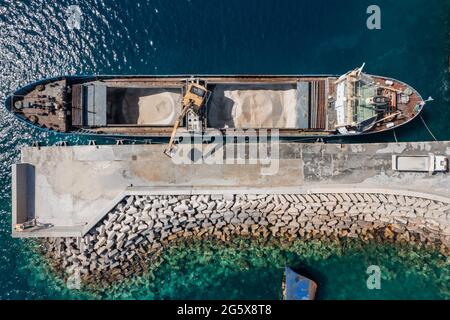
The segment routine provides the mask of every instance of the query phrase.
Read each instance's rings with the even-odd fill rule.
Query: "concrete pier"
[[[383,144],[354,144],[350,145],[282,143],[278,144],[276,155],[272,149],[270,164],[263,161],[238,161],[222,164],[208,164],[200,159],[194,164],[185,164],[171,160],[163,154],[164,145],[130,145],[23,148],[21,158],[21,164],[13,166],[13,237],[82,237],[122,201],[127,196],[153,195],[232,194],[335,194],[333,193],[392,195],[418,198],[438,202],[445,206],[450,203],[450,173],[404,172],[392,171],[392,154],[417,155],[435,154],[450,157],[450,141],[438,142]],[[22,223],[27,219],[36,219],[38,226],[19,232],[14,229],[15,223]],[[191,146],[181,146],[189,151]],[[196,151],[202,148],[193,146]]]

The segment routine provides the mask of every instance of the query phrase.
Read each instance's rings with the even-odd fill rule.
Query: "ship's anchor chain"
[[[434,141],[438,141],[437,140],[435,136],[430,129],[423,118],[421,114],[419,114],[419,117],[427,130],[434,140]],[[434,101],[434,99],[430,96],[428,99],[423,102],[423,104],[427,103],[428,102]]]
[[[436,138],[426,123],[422,116],[423,115],[419,115],[420,118],[425,127],[428,131],[430,135],[431,135],[435,142],[436,141],[438,140]]]

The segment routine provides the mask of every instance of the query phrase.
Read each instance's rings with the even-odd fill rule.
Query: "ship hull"
[[[166,117],[149,113],[143,115],[141,102],[155,105],[170,106],[172,112],[179,107],[174,102],[181,93],[177,91],[187,79],[192,79],[192,76],[181,75],[159,76],[108,76],[63,76],[37,81],[19,89],[6,99],[6,108],[16,116],[20,121],[44,131],[55,131],[65,134],[74,134],[91,137],[142,139],[160,139],[165,140],[170,137],[176,113]],[[245,135],[263,132],[275,132],[281,140],[295,140],[304,141],[322,139],[366,136],[393,130],[411,121],[423,111],[424,102],[418,92],[403,82],[387,77],[372,76],[378,81],[385,83],[392,82],[402,90],[409,88],[414,109],[406,109],[407,117],[375,130],[353,132],[349,130],[344,134],[336,130],[336,124],[329,119],[332,106],[329,99],[337,87],[332,84],[339,79],[337,75],[257,75],[205,75],[194,77],[198,79],[205,79],[212,88],[212,99],[208,108],[207,124],[200,133],[207,135],[220,133],[225,135],[231,131],[235,135]],[[24,103],[29,99],[35,98],[38,88],[45,87],[44,96],[51,97],[54,91],[46,88],[61,83],[70,88],[72,96],[77,87],[100,83],[103,90],[107,90],[104,100],[108,110],[101,124],[85,125],[90,120],[82,119],[75,121],[75,103],[85,104],[85,96],[77,100],[73,97],[68,97],[71,107],[69,119],[64,119],[65,125],[53,125],[60,120],[61,116],[47,114],[39,109],[39,120],[27,115]],[[133,105],[139,105],[139,115],[130,121],[130,114],[136,113],[137,107],[131,107],[129,113],[121,110],[124,98],[119,94],[126,89],[126,95],[139,100]],[[222,108],[228,103],[233,109],[228,114],[222,115]],[[116,120],[108,114],[118,110],[123,113]],[[299,97],[308,96],[307,102],[302,106]],[[119,97],[120,103],[114,104],[114,99],[109,97]],[[19,111],[16,107],[18,101],[23,105]],[[302,116],[300,111],[310,112],[308,116]],[[182,128],[179,133],[189,133]],[[94,87],[96,95],[99,87]]]

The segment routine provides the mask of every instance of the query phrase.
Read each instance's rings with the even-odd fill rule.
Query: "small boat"
[[[316,295],[317,285],[314,281],[299,274],[290,268],[286,266],[283,284],[283,300],[314,300]]]
[[[112,137],[170,138],[176,132],[210,134],[219,132],[226,134],[228,130],[255,131],[277,129],[280,138],[304,137],[319,138],[372,134],[391,130],[407,123],[420,114],[425,104],[419,93],[410,86],[398,80],[381,76],[370,75],[362,72],[364,65],[341,76],[324,75],[276,76],[150,76],[64,76],[38,81],[18,90],[6,99],[6,107],[19,119],[40,128],[65,133],[74,133]]]

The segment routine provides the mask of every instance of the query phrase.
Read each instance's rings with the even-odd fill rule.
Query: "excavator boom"
[[[197,83],[191,82],[187,86],[182,102],[183,108],[181,112],[174,125],[169,142],[168,146],[164,152],[168,157],[172,158],[174,154],[174,143],[176,134],[179,127],[189,110],[194,110],[196,113],[203,106],[208,95],[208,91],[205,86],[203,86]]]

